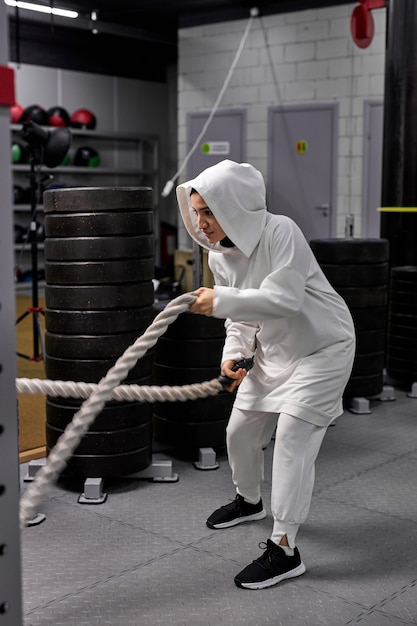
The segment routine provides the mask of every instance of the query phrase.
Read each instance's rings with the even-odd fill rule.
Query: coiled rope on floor
[[[192,293],[186,293],[169,302],[165,308],[155,318],[153,322],[133,344],[129,346],[98,384],[32,379],[17,379],[17,388],[19,392],[32,393],[44,392],[53,395],[62,394],[66,397],[86,398],[50,452],[45,463],[37,472],[33,481],[20,499],[19,519],[21,528],[25,527],[34,516],[45,492],[58,478],[84,435],[107,401],[117,399],[152,401],[183,401],[217,394],[224,389],[219,379],[181,387],[162,387],[130,385],[120,385],[137,361],[153,346],[171,323],[195,301],[196,296]]]

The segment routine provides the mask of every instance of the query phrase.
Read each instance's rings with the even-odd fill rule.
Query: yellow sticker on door
[[[306,153],[308,148],[308,144],[307,141],[303,140],[298,140],[296,146],[297,153],[302,154]]]

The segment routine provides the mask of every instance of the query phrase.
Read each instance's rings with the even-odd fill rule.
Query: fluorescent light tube
[[[58,8],[41,5],[36,4],[28,2],[12,0],[4,0],[5,4],[12,7],[17,7],[21,9],[29,10],[70,18],[77,18],[79,14],[75,11],[72,11]]]

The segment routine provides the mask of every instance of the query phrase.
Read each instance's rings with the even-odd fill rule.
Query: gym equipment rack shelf
[[[42,188],[67,187],[99,187],[144,186],[153,188],[154,201],[155,258],[159,258],[159,220],[158,207],[159,185],[159,141],[156,136],[144,134],[131,134],[70,128],[71,136],[71,144],[68,152],[69,162],[52,169],[42,165],[40,174]],[[13,212],[16,231],[20,228],[20,239],[15,242],[15,264],[21,272],[30,271],[31,251],[29,241],[25,236],[29,229],[31,218],[31,208],[29,195],[29,183],[30,163],[12,163],[13,181]],[[99,165],[77,166],[73,165],[74,157],[78,149],[87,146],[97,151],[99,156]],[[21,137],[22,124],[11,124],[11,146],[15,140],[25,144]],[[38,245],[39,255],[38,267],[41,272],[44,266],[42,237],[40,233]],[[43,226],[43,205],[39,203],[36,217],[41,231]],[[22,283],[16,282],[17,287]]]

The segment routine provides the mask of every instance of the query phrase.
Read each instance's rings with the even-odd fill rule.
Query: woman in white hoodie
[[[236,496],[232,502],[216,510],[207,520],[208,527],[216,529],[265,518],[266,514],[261,500],[261,487],[264,477],[263,450],[275,435],[272,475],[271,504],[273,528],[261,555],[234,577],[237,586],[250,589],[264,588],[304,573],[305,568],[296,545],[297,531],[308,515],[315,478],[315,461],[328,426],[343,412],[343,393],[350,376],[355,352],[355,333],[352,318],[346,303],[328,282],[299,227],[288,217],[270,213],[267,209],[265,184],[261,173],[249,164],[224,160],[177,187],[177,198],[183,221],[191,238],[209,251],[208,262],[215,280],[214,289],[202,287],[196,290],[196,300],[190,307],[192,312],[225,319],[226,335],[221,367],[222,374],[234,380],[228,389],[237,391],[226,434],[227,450]],[[239,361],[253,357],[253,369],[232,369]]]

